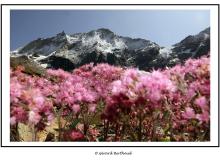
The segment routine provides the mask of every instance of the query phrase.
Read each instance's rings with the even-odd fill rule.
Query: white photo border
[[[2,35],[1,40],[1,79],[1,97],[1,142],[1,147],[25,147],[29,146],[40,147],[47,147],[45,146],[54,147],[209,147],[219,147],[219,79],[219,13],[219,4],[204,4],[206,5],[198,4],[171,4],[167,5],[163,4],[151,4],[153,5],[145,4],[131,4],[133,5],[127,4],[120,5],[118,4],[77,4],[69,5],[59,4],[55,5],[51,4],[50,5],[40,4],[35,5],[33,4],[22,5],[10,4],[12,5],[3,4],[1,7],[2,16],[1,20],[2,24],[1,31]],[[211,69],[211,111],[210,115],[211,120],[210,127],[210,138],[211,138],[209,142],[10,142],[10,117],[9,119],[10,111],[10,54],[10,10],[14,9],[21,9],[52,10],[56,9],[61,10],[70,10],[68,9],[77,10],[144,10],[209,10],[210,12],[211,43],[211,50],[210,54],[211,60],[210,59]]]

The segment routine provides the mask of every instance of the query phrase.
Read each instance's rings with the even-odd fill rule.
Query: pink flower
[[[78,113],[80,110],[80,105],[79,104],[75,104],[71,106],[72,110],[76,113]]]
[[[74,130],[70,132],[70,136],[69,134],[71,140],[75,141],[79,140],[77,141],[82,140],[84,139],[84,135],[79,131]]]
[[[29,114],[29,122],[34,124],[35,126],[38,122],[39,124],[40,119],[41,121],[41,116],[37,113],[33,111],[30,111]]]
[[[84,101],[87,102],[94,102],[95,100],[95,95],[94,95],[91,93],[92,94],[88,93],[84,93],[83,98]]]
[[[198,98],[197,98],[194,103],[199,106],[199,107],[204,108],[207,106],[207,101],[205,97],[203,96]]]
[[[49,125],[54,119],[54,115],[52,113],[48,113],[47,118]]]
[[[195,113],[193,109],[189,107],[188,106],[185,110],[185,112],[181,115],[186,119],[190,119],[195,118]]]
[[[13,124],[14,120],[15,120],[17,124],[19,122],[23,123],[21,122],[26,122],[27,118],[27,113],[22,107],[12,106],[11,109],[11,115],[12,119],[11,119]],[[14,117],[16,118],[13,118]]]
[[[82,98],[82,94],[78,92],[79,93],[75,93],[74,98],[75,96],[75,101],[81,101],[83,97]]]
[[[125,78],[127,83],[130,83],[132,78],[132,80],[135,80],[138,76],[139,74],[137,69],[131,68],[126,70],[125,70],[124,74],[124,78]]]
[[[209,121],[209,113],[206,111],[201,114],[197,114],[196,117],[199,121],[205,122],[208,123]]]
[[[21,96],[22,92],[22,86],[19,82],[18,80],[17,82],[17,78],[15,79],[14,77],[12,80],[11,78],[10,89],[10,94],[11,102],[16,102],[18,101],[17,97],[18,98]]]
[[[36,105],[40,107],[42,107],[44,103],[45,100],[44,97],[39,95],[40,96],[33,97],[33,100],[35,104]]]
[[[113,95],[117,95],[121,93],[119,92],[121,92],[125,89],[121,87],[124,87],[122,86],[122,82],[119,80],[115,81],[112,83],[112,93]]]
[[[135,100],[137,98],[137,94],[133,91],[129,89],[127,92],[127,95],[130,99]]]
[[[155,90],[150,92],[149,93],[148,97],[152,102],[156,102],[160,100],[161,98],[161,94],[159,90]],[[146,96],[146,98],[147,98],[147,97]]]
[[[160,80],[164,78],[165,76],[159,71],[154,70],[151,74],[152,77],[156,80]]]
[[[14,116],[10,118],[10,123],[11,125],[15,125],[16,123],[16,116],[15,118]]]
[[[187,92],[187,98],[190,99],[195,96],[196,93],[194,89],[190,88],[189,88]]]
[[[96,109],[96,104],[89,104],[88,107],[89,107],[89,111],[90,113],[94,113]]]
[[[71,74],[67,72],[62,70],[62,69],[55,70],[49,69],[48,68],[47,73],[49,76],[53,76],[59,78],[63,79],[61,80],[67,79],[70,75]]]

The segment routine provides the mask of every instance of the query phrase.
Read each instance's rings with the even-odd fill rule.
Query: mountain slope
[[[103,28],[95,30],[86,33],[79,33],[68,35],[64,32],[62,32],[53,37],[44,39],[40,38],[31,42],[23,47],[21,47],[15,51],[11,52],[11,56],[16,57],[25,56],[46,68],[62,68],[65,70],[71,70],[84,64],[91,63],[89,62],[100,63],[105,62],[113,65],[132,66],[147,70],[152,68],[161,68],[167,66],[171,66],[190,57],[198,57],[207,53],[210,49],[210,28],[208,28],[196,35],[186,37],[185,39],[169,48],[161,47],[157,44],[148,40],[138,38],[134,39],[128,37],[118,36],[108,29]]]

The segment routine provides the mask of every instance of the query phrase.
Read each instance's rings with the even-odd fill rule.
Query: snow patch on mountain
[[[171,47],[162,47],[159,51],[159,55],[164,58],[166,59],[170,57],[170,55],[172,52],[172,50],[173,46],[169,46]]]

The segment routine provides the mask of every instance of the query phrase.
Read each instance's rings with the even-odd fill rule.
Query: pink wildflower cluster
[[[39,130],[43,129],[53,121],[57,121],[59,134],[58,141],[82,141],[98,141],[99,138],[103,141],[162,141],[166,140],[173,141],[184,141],[209,140],[210,106],[210,80],[209,57],[203,57],[199,59],[190,59],[186,61],[184,65],[177,65],[172,68],[164,70],[154,70],[150,72],[141,71],[137,69],[133,68],[124,69],[106,64],[99,64],[95,66],[91,63],[83,66],[70,72],[49,69],[46,76],[40,77],[32,75],[28,75],[24,73],[22,67],[18,67],[15,71],[11,69],[10,93],[11,113],[11,125],[13,126],[19,123],[29,124],[34,126]]]
[[[50,94],[52,94],[53,93],[52,88],[49,81],[43,78],[36,77],[28,75],[24,73],[22,73],[22,69],[19,68],[19,69],[13,72],[11,72],[10,93],[11,113],[11,125],[14,125],[18,123],[23,123],[33,125],[37,127],[39,129],[44,129],[44,127],[52,121],[54,117],[53,112],[53,104],[51,98],[49,98]]]
[[[57,105],[68,106],[74,113],[80,112],[81,107],[86,106],[88,107],[88,111],[94,112],[97,104],[100,99],[108,95],[108,87],[111,82],[120,77],[120,72],[122,72],[122,68],[112,66],[105,64],[101,64],[97,66],[93,66],[93,64],[88,64],[76,69],[71,73],[66,72],[62,70],[48,70],[49,79],[54,79],[56,85],[60,86],[56,91],[55,101]]]
[[[120,79],[120,80],[115,81],[111,84],[112,88],[112,92],[111,96],[107,98],[107,106],[105,111],[105,115],[111,119],[112,117],[113,116],[117,118],[117,114],[121,114],[121,110],[123,113],[123,111],[127,112],[129,111],[138,109],[140,107],[143,109],[157,109],[163,107],[163,101],[166,100],[166,95],[171,94],[175,91],[175,86],[173,83],[166,75],[159,71],[154,71],[150,73],[148,72],[140,71],[136,69],[127,69],[129,70],[125,70]]]
[[[185,62],[184,66],[178,65],[170,69],[165,71],[170,77],[177,87],[177,91],[172,95],[173,99],[172,98],[171,104],[173,104],[173,112],[175,115],[173,118],[173,127],[178,131],[183,130],[181,131],[190,132],[190,134],[194,136],[198,133],[198,136],[202,131],[204,135],[209,135],[210,111],[210,65],[209,63],[210,59],[206,57],[203,57],[199,59],[190,59]]]

